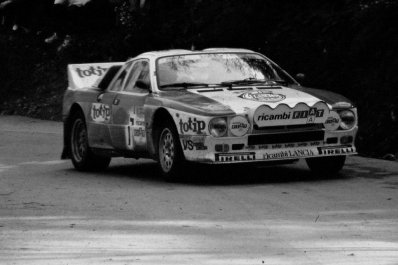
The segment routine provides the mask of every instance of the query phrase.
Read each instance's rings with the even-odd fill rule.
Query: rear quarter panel
[[[86,123],[88,133],[89,147],[102,147],[104,146],[96,146],[100,143],[110,143],[111,141],[109,130],[107,130],[103,124],[94,122],[91,117],[91,109],[93,103],[97,102],[97,98],[100,93],[99,90],[91,89],[81,89],[77,90],[68,88],[65,92],[64,96],[63,105],[64,136],[64,145],[66,146],[68,143],[69,132],[71,124],[71,119],[74,111],[79,110],[83,113]]]

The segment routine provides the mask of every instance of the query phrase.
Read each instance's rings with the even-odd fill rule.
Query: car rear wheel
[[[336,156],[334,157],[328,157],[312,158],[308,158],[307,157],[306,162],[311,171],[322,176],[332,176],[337,174],[343,167],[345,163],[346,157],[347,156]]]
[[[110,157],[98,156],[93,153],[90,148],[88,144],[88,136],[85,121],[83,115],[80,113],[76,113],[72,119],[70,135],[70,144],[69,142],[71,160],[74,166],[77,170],[83,171],[102,170],[107,168],[109,164],[111,159]]]
[[[161,173],[166,181],[173,181],[180,180],[182,176],[182,172],[181,171],[183,163],[183,157],[181,147],[179,143],[178,135],[175,128],[171,122],[167,122],[159,129],[158,146],[158,162]]]

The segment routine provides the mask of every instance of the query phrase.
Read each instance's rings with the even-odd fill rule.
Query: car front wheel
[[[107,168],[109,164],[111,159],[110,157],[98,156],[93,153],[90,148],[88,144],[88,136],[85,121],[83,115],[80,113],[76,113],[72,119],[70,135],[70,144],[69,142],[71,160],[73,164],[76,169],[81,171],[96,170],[102,170]]]
[[[181,169],[183,161],[181,148],[179,144],[179,139],[175,129],[169,121],[160,129],[158,140],[158,159],[159,167],[164,178],[168,181],[175,181],[181,177]]]
[[[322,176],[332,176],[337,174],[343,167],[345,163],[346,157],[347,156],[336,156],[334,157],[326,157],[312,158],[308,158],[307,157],[306,162],[311,171]]]

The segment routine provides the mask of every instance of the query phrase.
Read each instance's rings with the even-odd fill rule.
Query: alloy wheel
[[[77,119],[73,125],[71,138],[72,145],[71,147],[72,155],[77,162],[81,162],[86,156],[88,151],[87,138],[87,133],[84,122],[80,119]]]
[[[165,128],[162,133],[160,138],[159,145],[159,161],[164,172],[169,172],[172,168],[175,161],[175,145],[173,136],[171,131],[167,128]]]

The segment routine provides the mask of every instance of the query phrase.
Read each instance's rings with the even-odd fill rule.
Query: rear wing
[[[107,70],[113,66],[121,67],[125,62],[112,62],[110,63],[101,63],[79,64],[69,64],[67,68],[68,76],[68,87],[71,89],[81,89],[85,88],[88,89],[92,87],[96,87],[107,71]]]

